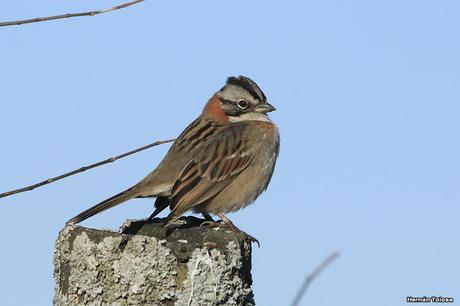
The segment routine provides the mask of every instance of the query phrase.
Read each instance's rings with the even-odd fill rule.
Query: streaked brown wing
[[[195,206],[209,199],[217,194],[229,184],[243,171],[249,166],[253,158],[243,140],[244,130],[244,126],[235,125],[209,140],[206,146],[198,153],[196,158],[190,161],[184,169],[172,189],[171,209],[174,215],[178,216]]]

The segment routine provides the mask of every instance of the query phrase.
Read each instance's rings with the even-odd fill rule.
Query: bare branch
[[[52,16],[21,20],[4,22],[0,22],[0,26],[7,26],[20,25],[30,23],[40,22],[67,18],[87,16],[92,16],[117,10],[145,1],[146,0],[135,0],[135,1],[124,3],[114,7],[107,9],[91,11],[78,13],[69,13],[61,15]]]
[[[292,306],[298,306],[303,296],[308,288],[318,275],[326,268],[339,256],[339,252],[335,251],[330,255],[318,266],[308,275],[295,297],[291,305]]]
[[[32,185],[15,190],[5,192],[0,194],[0,198],[1,198],[28,191],[32,190],[36,188],[62,179],[93,168],[109,163],[113,162],[117,160],[139,152],[158,145],[171,142],[176,139],[170,139],[168,140],[163,140],[152,143],[136,149],[108,159],[86,166],[80,168],[66,173],[43,181]]]

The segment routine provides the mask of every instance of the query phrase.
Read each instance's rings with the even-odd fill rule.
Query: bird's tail
[[[79,223],[86,219],[91,217],[103,211],[113,207],[126,201],[139,195],[140,195],[140,191],[137,184],[132,187],[103,201],[88,209],[79,214],[65,223],[69,225]]]

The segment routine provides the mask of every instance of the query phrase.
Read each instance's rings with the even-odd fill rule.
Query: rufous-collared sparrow
[[[143,179],[132,187],[84,211],[67,222],[69,224],[76,224],[96,214],[133,198],[156,197],[155,210],[150,219],[169,206],[171,211],[167,219],[168,224],[178,219],[184,212],[192,210],[207,217],[211,214],[219,216],[225,224],[233,229],[237,229],[223,213],[239,210],[254,202],[259,195],[267,188],[273,173],[279,150],[279,136],[277,126],[268,118],[267,113],[275,110],[257,84],[249,78],[242,76],[238,77],[229,77],[224,87],[214,94],[205,106],[200,116],[189,125],[175,141],[161,163]]]

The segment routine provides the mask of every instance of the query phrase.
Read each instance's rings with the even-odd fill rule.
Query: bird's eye
[[[239,108],[243,109],[247,109],[248,107],[248,102],[246,100],[242,99],[238,101],[237,104]]]

